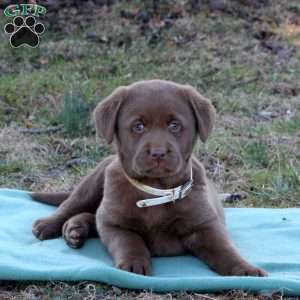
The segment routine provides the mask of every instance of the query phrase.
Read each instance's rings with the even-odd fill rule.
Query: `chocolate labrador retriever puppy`
[[[193,87],[160,80],[140,81],[126,87],[120,87],[98,105],[95,111],[97,133],[109,143],[114,142],[117,154],[104,159],[92,173],[83,179],[72,193],[32,193],[34,199],[59,206],[56,212],[49,217],[38,220],[33,224],[33,232],[37,238],[42,240],[54,238],[63,235],[67,243],[72,247],[80,247],[89,236],[98,234],[118,268],[131,272],[147,275],[151,274],[151,256],[169,256],[191,253],[203,260],[215,271],[223,275],[265,276],[266,272],[259,268],[250,264],[241,257],[230,240],[225,228],[224,213],[221,204],[217,199],[215,190],[206,176],[202,164],[193,156],[192,152],[198,135],[204,143],[213,129],[215,111],[210,101],[202,96]]]

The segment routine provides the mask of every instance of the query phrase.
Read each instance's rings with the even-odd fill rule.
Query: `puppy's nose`
[[[157,160],[164,159],[166,154],[166,150],[162,148],[154,148],[150,150],[150,155],[152,159]]]

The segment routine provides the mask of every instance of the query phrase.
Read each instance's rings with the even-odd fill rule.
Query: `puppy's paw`
[[[151,261],[148,259],[133,258],[130,258],[122,260],[116,264],[116,267],[122,270],[126,271],[131,272],[142,275],[151,275]]]
[[[262,269],[255,266],[253,266],[247,263],[241,263],[233,268],[230,273],[229,275],[236,276],[248,276],[263,277],[268,276],[266,271],[265,271]]]
[[[59,218],[55,217],[47,217],[49,218],[38,219],[33,225],[32,232],[38,239],[42,240],[53,239],[58,237],[61,236],[62,224],[64,223]]]
[[[70,220],[69,220],[64,223],[63,228],[63,236],[67,244],[72,248],[81,248],[88,237],[88,229],[86,225],[86,224],[77,221],[77,222]]]

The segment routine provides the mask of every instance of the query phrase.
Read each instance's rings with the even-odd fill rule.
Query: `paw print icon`
[[[25,18],[21,17],[22,16],[18,16],[13,19],[13,22],[5,25],[4,30],[10,37],[10,43],[12,47],[17,48],[21,46],[26,45],[33,48],[37,47],[39,44],[39,35],[43,33],[45,29],[44,25],[41,23],[36,23],[35,17],[29,16]]]

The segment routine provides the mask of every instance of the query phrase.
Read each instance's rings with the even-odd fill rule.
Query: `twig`
[[[235,88],[242,85],[246,85],[257,81],[260,77],[258,74],[257,76],[244,81],[238,81],[231,84],[231,88]]]
[[[17,131],[21,133],[36,134],[50,133],[54,133],[63,129],[63,125],[57,125],[59,126],[55,126],[44,128],[18,128]]]
[[[207,295],[195,293],[195,294],[198,298],[198,296],[201,298],[211,300],[215,300],[216,298],[211,297]]]

